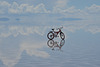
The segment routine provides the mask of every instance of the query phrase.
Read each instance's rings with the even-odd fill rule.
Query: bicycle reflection
[[[65,40],[61,40],[60,42],[52,40],[48,40],[47,45],[51,48],[52,48],[53,51],[56,47],[61,50],[62,46],[65,44]]]

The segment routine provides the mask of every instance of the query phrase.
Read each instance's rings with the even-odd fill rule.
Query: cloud
[[[93,25],[86,27],[85,30],[92,33],[93,34],[100,33],[100,27],[98,25],[94,26],[96,25],[91,26]]]
[[[42,3],[38,5],[34,8],[34,12],[37,13],[50,13],[50,11],[47,11],[44,4]]]
[[[52,26],[48,26],[50,27],[46,26],[23,26],[25,25],[21,26],[13,25],[15,26],[11,25],[13,26],[7,26],[3,25],[3,27],[1,24],[0,29],[0,37],[4,37],[5,38],[11,36],[17,37],[19,35],[28,36],[32,34],[32,35],[35,34],[42,36],[44,36],[45,33],[47,29],[54,27]],[[80,29],[83,29],[92,33],[99,33],[100,31],[100,30],[99,26],[89,26],[88,28],[88,25],[94,23],[92,22],[87,20],[83,20],[82,19],[78,18],[62,18],[57,20],[62,20],[58,22],[60,22],[64,21],[63,24],[65,26],[64,29],[68,31],[73,32]],[[67,21],[72,21],[69,23],[65,21]],[[76,21],[78,20],[82,20],[80,23],[80,21]],[[57,25],[56,27],[58,27]],[[55,25],[54,26],[55,28]]]
[[[30,12],[28,13],[33,12],[34,5],[33,7],[33,5],[31,6],[27,4],[23,4],[19,5],[18,3],[14,2],[13,3],[9,9],[9,13],[16,13],[21,14],[19,13],[23,14],[27,12]]]
[[[14,1],[12,5],[10,9],[9,7],[9,13],[17,13],[21,14],[28,13],[49,13],[51,11],[47,11],[44,4],[42,3],[38,5],[35,7],[33,6],[35,5],[31,5],[31,6],[27,4],[22,4],[20,5],[15,2]]]
[[[69,7],[67,7],[67,4],[69,0],[58,0],[54,3],[56,4],[54,5],[52,10],[48,10],[44,7],[47,6],[42,3],[39,4],[35,6],[33,5],[25,4],[23,3],[19,4],[16,2],[14,2],[11,4],[6,1],[0,1],[0,14],[10,13],[11,14],[20,14],[35,13],[53,13],[68,14],[76,14],[80,15],[89,14],[99,14],[100,10],[100,6],[95,4],[91,5],[90,7],[86,7],[86,8],[82,10],[83,9],[77,9],[73,6]]]
[[[7,37],[13,35],[15,37],[19,35],[29,36],[27,35],[32,34],[38,33],[36,34],[43,36],[47,27],[43,27],[35,26],[7,26],[9,27],[4,26],[2,27],[1,28],[0,37]]]
[[[9,40],[9,39],[2,39],[1,37],[0,39],[2,39],[2,41],[0,42],[0,60],[2,60],[3,64],[8,67],[13,67],[19,60],[21,58],[21,53],[22,51],[20,51],[20,48],[18,48],[19,45],[18,44],[16,45],[13,38],[13,43],[12,40]],[[8,42],[8,40],[10,41]],[[8,46],[10,46],[9,48]],[[5,41],[6,41],[6,44]],[[12,42],[12,43],[11,42]],[[18,43],[18,42],[17,42]],[[3,48],[2,48],[3,47]]]
[[[12,44],[12,43],[16,43],[14,41],[16,41],[17,41],[15,37],[14,40],[13,42],[12,40],[14,39],[11,40],[9,42],[9,38],[8,36],[8,38],[8,40],[7,38],[4,39],[7,39],[7,40],[2,40],[0,43],[0,59],[2,60],[3,64],[4,64],[8,67],[12,67],[19,62],[19,61],[21,57],[22,52],[25,51],[26,51],[27,54],[31,56],[41,57],[42,58],[47,58],[51,56],[46,52],[47,51],[42,50],[45,46],[45,42],[43,41],[37,41],[35,40],[36,38],[29,39],[21,41],[21,43],[17,42],[17,46],[16,44]],[[87,26],[90,24],[86,23],[71,23],[69,24],[65,23],[68,24],[64,26],[64,32],[67,31],[74,32],[77,30],[84,29],[86,31],[93,32],[94,34],[100,32],[100,28],[98,24],[98,27],[96,24],[95,26],[93,25]],[[39,31],[33,35],[32,36],[36,36],[35,35],[40,32],[41,34],[40,30],[43,29],[47,29],[46,27],[42,28],[44,27],[40,27],[34,26],[36,27],[31,26],[33,27],[27,26],[9,26],[9,28],[8,26],[6,30],[5,28],[5,31],[10,32],[10,35],[13,35],[18,36],[14,34],[18,33],[19,33],[19,29],[20,30],[20,34],[23,35],[25,35],[26,31],[28,33],[27,36],[28,34],[30,36],[32,35],[30,35],[29,34],[33,32],[34,28]],[[4,29],[3,30],[3,33],[7,33],[5,32],[4,31],[4,30],[5,26],[0,26],[0,30]],[[2,42],[6,42],[8,44],[2,44]],[[7,47],[10,46],[12,47]],[[8,53],[10,52],[11,54]],[[65,32],[67,33],[69,32]],[[15,30],[15,33],[14,32]]]
[[[91,5],[90,7],[86,7],[85,9],[88,13],[93,14],[100,14],[100,6],[95,4]]]
[[[89,20],[76,21],[66,22],[65,20],[65,24],[63,25],[65,25],[64,30],[68,32],[65,33],[69,32],[73,32],[72,33],[77,31],[78,30],[83,30],[87,32],[91,32],[89,33],[94,34],[100,33],[100,26],[99,28],[100,23],[96,22],[94,23],[94,21],[92,20],[91,19]],[[93,21],[92,23],[91,21],[92,21]]]
[[[8,13],[8,9],[10,8],[11,4],[7,3],[9,2],[3,1],[1,2],[0,0],[0,14]]]
[[[45,45],[45,43],[38,43],[32,42],[34,43],[26,42],[25,42],[21,44],[21,49],[22,51],[26,50],[27,54],[31,56],[34,55],[38,57],[48,58],[50,55],[44,51],[37,50],[43,48]]]
[[[2,60],[3,64],[8,67],[12,67],[18,63],[22,56],[22,54],[25,50],[27,54],[27,55],[32,56],[34,56],[42,58],[47,58],[51,56],[46,52],[47,51],[42,50],[45,46],[46,48],[45,42],[45,41],[40,42],[42,41],[38,41],[34,40],[37,38],[31,38],[33,39],[29,38],[31,39],[26,38],[27,40],[24,39],[19,37],[19,38],[23,40],[20,40],[20,43],[17,38],[15,38],[14,37],[10,40],[9,41],[9,37],[5,39],[2,39],[2,42],[0,42],[0,60]],[[17,39],[17,41],[15,40],[16,39]],[[6,44],[5,42],[6,40]]]
[[[8,2],[4,1],[1,2],[0,0],[0,6],[6,6],[7,7],[8,6],[9,8],[10,4]]]
[[[21,53],[20,55],[20,51],[19,54],[15,54],[16,52],[12,54],[14,55],[11,56],[7,55],[3,55],[5,54],[0,52],[0,60],[2,60],[3,64],[8,67],[12,67],[19,61]],[[17,56],[12,56],[15,55]],[[12,58],[13,57],[15,58]]]
[[[41,3],[34,7],[34,5],[24,4],[20,4],[20,5],[16,2],[14,2],[11,4],[5,1],[1,1],[3,2],[0,1],[0,8],[1,8],[0,13],[2,14],[6,13],[19,14],[32,13],[49,13],[51,12],[46,9],[44,4],[42,3]]]

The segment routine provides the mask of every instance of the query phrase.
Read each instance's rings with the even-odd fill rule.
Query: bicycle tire
[[[54,45],[54,41],[52,40],[48,40],[47,45],[52,48]]]
[[[55,37],[54,36],[53,32],[49,32],[47,35],[47,37],[50,41],[51,40]],[[50,36],[50,34],[51,34],[51,35]]]
[[[62,33],[61,31],[60,36],[63,41],[65,38],[65,36],[63,32]]]

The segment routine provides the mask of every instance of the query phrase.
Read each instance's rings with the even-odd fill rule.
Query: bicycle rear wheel
[[[48,39],[52,40],[54,37],[54,36],[53,32],[49,32],[47,35]]]
[[[54,41],[52,40],[48,40],[47,44],[49,47],[53,47],[54,45]]]

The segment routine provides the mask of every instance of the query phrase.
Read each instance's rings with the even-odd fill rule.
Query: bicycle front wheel
[[[65,38],[65,36],[63,32],[62,33],[61,31],[60,36],[63,41]]]
[[[52,40],[48,40],[47,45],[52,48],[54,45],[54,41]]]
[[[61,46],[63,46],[65,44],[65,40],[61,40],[60,45]]]
[[[53,32],[49,32],[47,35],[48,39],[52,40],[54,37],[54,36]]]

